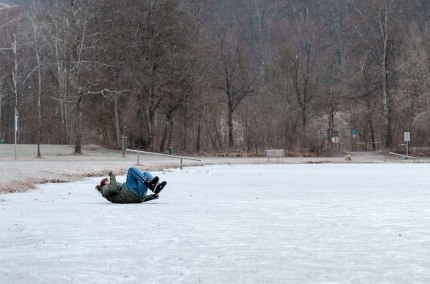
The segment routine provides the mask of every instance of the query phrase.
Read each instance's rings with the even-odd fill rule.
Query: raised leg
[[[126,181],[126,185],[129,189],[137,194],[142,197],[146,195],[148,188],[148,186],[144,183],[152,181],[153,177],[149,172],[142,172],[138,169],[135,167],[131,167],[128,172]]]

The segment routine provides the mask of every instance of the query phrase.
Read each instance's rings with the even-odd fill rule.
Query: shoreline
[[[140,155],[140,163],[137,165],[137,155],[128,153],[122,158],[122,152],[106,149],[99,146],[89,145],[82,147],[85,154],[79,155],[72,154],[73,146],[69,145],[41,145],[42,158],[36,158],[36,145],[19,145],[19,157],[14,161],[14,144],[2,144],[0,148],[0,174],[3,178],[0,182],[0,194],[23,192],[35,188],[38,184],[51,183],[64,183],[82,180],[88,177],[105,176],[111,170],[118,175],[124,175],[130,166],[137,166],[142,170],[155,171],[161,171],[180,167],[179,160],[173,158],[148,155]],[[202,160],[201,162],[184,160],[183,167],[212,165],[253,164],[305,164],[338,163],[350,164],[367,163],[410,163],[414,161],[391,158],[380,153],[366,152],[353,152],[341,156],[331,157],[285,157],[279,160],[272,158],[268,161],[267,157],[228,157],[192,156]],[[419,158],[416,163],[429,163],[430,159],[426,158]]]

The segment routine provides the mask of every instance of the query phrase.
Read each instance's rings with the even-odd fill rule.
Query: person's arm
[[[119,191],[119,187],[117,184],[115,175],[110,170],[109,175],[110,179],[110,183],[102,187],[102,195],[105,196],[111,196],[117,194]]]
[[[114,175],[112,171],[111,170],[108,174],[110,178],[110,183],[111,185],[115,185],[117,184],[115,175]]]

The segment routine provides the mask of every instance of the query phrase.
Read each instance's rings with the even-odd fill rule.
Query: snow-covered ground
[[[430,164],[290,164],[286,165],[244,165],[196,167],[157,173],[168,185],[157,200],[148,203],[120,205],[107,202],[93,188],[100,178],[93,178],[77,183],[40,185],[37,190],[0,196],[0,283],[281,283],[430,283]],[[125,181],[124,175],[117,180]]]

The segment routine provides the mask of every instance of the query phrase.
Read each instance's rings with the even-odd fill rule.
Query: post
[[[406,150],[405,153],[406,151],[406,156],[408,156],[409,145],[410,139],[410,132],[404,132],[404,138]]]
[[[15,119],[14,136],[14,144],[15,156],[15,160],[17,160],[17,138],[18,122],[18,116],[17,107],[15,107]]]
[[[139,157],[139,153],[137,153],[137,165],[140,165]]]
[[[123,129],[121,142],[122,150],[122,155],[123,159],[125,157],[126,147],[126,141],[127,137],[125,136],[125,132],[126,126],[124,126]]]
[[[122,138],[122,155],[123,159],[125,157],[126,145],[126,139],[127,137],[123,135]]]
[[[180,168],[182,171],[183,164],[183,160],[181,157],[180,162]]]

